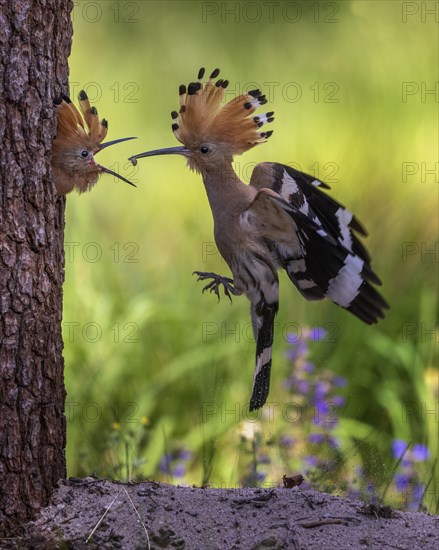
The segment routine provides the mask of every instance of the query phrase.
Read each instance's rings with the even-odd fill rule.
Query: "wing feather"
[[[370,283],[380,285],[381,281],[372,270],[370,255],[355,233],[366,235],[365,229],[350,211],[319,189],[329,187],[311,176],[284,165],[273,163],[264,163],[256,166],[249,184],[259,190],[253,203],[269,200],[288,215],[295,221],[283,236],[274,239],[281,266],[286,270],[291,280],[306,299],[315,300],[327,297],[339,306],[343,307],[367,323],[374,323],[384,316],[382,311],[389,307],[387,303]],[[295,246],[288,246],[288,240],[293,230],[295,237],[290,241]],[[255,206],[254,210],[261,216],[260,208]]]

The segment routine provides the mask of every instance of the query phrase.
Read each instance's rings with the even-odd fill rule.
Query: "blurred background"
[[[438,262],[438,72],[435,17],[423,12],[423,2],[201,2],[85,1],[75,1],[73,46],[70,61],[70,93],[73,99],[84,88],[101,116],[109,120],[109,139],[136,135],[139,139],[107,149],[99,155],[99,162],[137,183],[137,190],[105,175],[89,195],[70,195],[67,200],[63,330],[65,346],[68,436],[67,457],[69,475],[96,475],[121,479],[155,478],[170,482],[222,487],[279,484],[284,474],[304,473],[305,482],[332,492],[377,496],[395,504],[437,510],[438,466],[437,278]],[[255,164],[266,160],[289,164],[329,183],[331,195],[354,212],[370,232],[366,243],[391,308],[384,321],[371,328],[329,302],[307,303],[282,273],[281,302],[276,326],[270,404],[260,413],[248,414],[255,347],[251,333],[248,301],[242,297],[230,302],[205,293],[191,272],[199,270],[230,274],[214,246],[212,217],[200,176],[188,170],[182,157],[160,157],[141,160],[136,168],[127,163],[128,156],[150,149],[178,145],[171,131],[170,111],[178,108],[178,85],[194,80],[202,65],[208,72],[217,67],[230,82],[226,99],[253,88],[262,88],[275,115],[271,140],[236,159],[235,170],[247,182]]]

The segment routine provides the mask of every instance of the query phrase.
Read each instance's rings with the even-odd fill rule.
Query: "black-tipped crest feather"
[[[218,141],[229,147],[231,154],[239,154],[267,140],[272,132],[259,133],[260,121],[256,122],[251,116],[258,107],[266,103],[266,97],[258,90],[254,90],[241,94],[226,103],[224,101],[225,91],[230,81],[221,78],[214,82],[220,73],[220,69],[215,69],[210,75],[209,81],[204,85],[201,81],[205,74],[204,67],[198,73],[198,81],[189,83],[187,87],[183,84],[179,86],[180,104],[180,111],[177,118],[173,112],[172,117],[176,122],[172,128],[177,139],[185,145],[200,141],[213,142]],[[265,116],[263,124],[273,122],[273,112]]]

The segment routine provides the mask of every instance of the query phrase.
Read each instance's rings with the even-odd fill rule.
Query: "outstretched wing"
[[[263,192],[269,188],[275,201],[279,204],[284,203],[284,210],[288,212],[297,226],[297,238],[300,244],[299,248],[282,245],[276,247],[280,263],[303,296],[309,300],[315,300],[327,297],[340,306],[348,310],[368,324],[372,324],[384,317],[383,310],[389,307],[387,303],[371,284],[381,284],[380,280],[373,271],[370,264],[370,256],[354,232],[364,235],[367,233],[356,218],[344,207],[318,188],[329,188],[325,184],[308,175],[287,166],[274,163],[264,163],[257,166],[253,172],[250,184]]]

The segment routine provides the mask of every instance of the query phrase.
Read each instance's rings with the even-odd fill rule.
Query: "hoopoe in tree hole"
[[[232,168],[233,156],[244,152],[268,139],[273,133],[262,128],[273,120],[273,111],[255,117],[254,112],[268,101],[260,90],[249,91],[224,104],[223,100],[228,81],[217,78],[220,71],[215,69],[205,85],[202,81],[205,71],[200,69],[197,82],[180,86],[180,111],[172,113],[174,135],[184,146],[154,150],[130,157],[134,165],[139,158],[158,155],[177,154],[186,158],[190,168],[201,173],[214,219],[214,236],[218,248],[233,274],[233,279],[206,272],[195,272],[201,280],[212,280],[202,289],[215,292],[218,297],[222,285],[226,296],[246,294],[251,304],[251,319],[256,345],[256,357],[250,410],[259,409],[266,402],[269,391],[274,325],[279,299],[278,269],[284,269],[301,294],[308,300],[319,300],[326,297],[369,324],[376,323],[388,305],[371,284],[381,285],[381,281],[371,269],[371,258],[354,233],[366,236],[366,231],[352,213],[321,190],[328,189],[327,185],[311,176],[285,165],[274,163],[261,163],[254,168],[249,185],[241,181]]]
[[[92,107],[85,92],[81,91],[79,95],[79,102],[81,114],[67,96],[62,96],[54,101],[56,107],[57,121],[57,133],[53,142],[52,157],[52,166],[56,188],[59,194],[65,195],[75,189],[80,193],[90,190],[97,182],[103,172],[114,176],[131,185],[136,186],[120,175],[107,168],[96,163],[93,156],[106,147],[136,138],[132,137],[124,138],[102,143],[106,136],[108,129],[108,123],[105,119],[99,120],[96,108]]]

